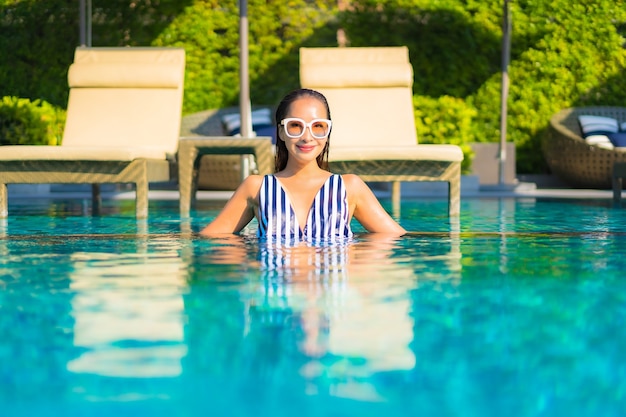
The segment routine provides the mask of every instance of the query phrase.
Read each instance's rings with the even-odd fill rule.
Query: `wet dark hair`
[[[303,88],[292,91],[285,96],[279,104],[276,110],[275,116],[276,132],[276,139],[275,172],[281,171],[286,167],[288,158],[288,152],[284,141],[279,138],[280,130],[284,128],[279,124],[287,115],[290,107],[293,102],[304,97],[310,97],[318,100],[325,105],[329,121],[331,119],[329,106],[326,97],[321,93],[317,91]],[[330,133],[329,133],[325,146],[322,152],[317,158],[317,162],[319,167],[325,170],[329,171],[328,156],[330,140]]]

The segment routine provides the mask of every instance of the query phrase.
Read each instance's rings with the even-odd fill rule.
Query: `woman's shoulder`
[[[272,174],[266,175],[250,174],[245,178],[244,182],[255,183],[255,184],[258,183],[260,184],[266,176],[270,176]]]
[[[247,176],[241,184],[240,188],[247,190],[251,194],[256,194],[261,187],[263,180],[265,176],[254,174],[250,174],[252,175]]]
[[[364,196],[368,196],[372,193],[369,187],[363,180],[359,175],[353,174],[342,174],[341,177],[343,180],[346,191],[348,195],[349,200],[353,202],[357,202],[362,200]]]
[[[347,188],[355,188],[359,187],[359,188],[366,184],[364,182],[358,175],[354,174],[341,174],[340,176],[343,180]]]

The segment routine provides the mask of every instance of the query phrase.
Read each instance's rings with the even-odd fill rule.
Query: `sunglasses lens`
[[[292,120],[288,121],[285,127],[286,131],[288,135],[294,137],[298,137],[302,135],[304,131],[305,127],[304,122],[299,120]]]
[[[327,136],[329,132],[329,125],[326,121],[320,120],[318,120],[311,124],[311,132],[314,137],[318,138],[322,138]]]

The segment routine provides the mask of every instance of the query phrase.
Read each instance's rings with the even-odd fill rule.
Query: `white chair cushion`
[[[98,147],[58,146],[4,146],[0,148],[0,160],[6,161],[15,160],[53,160],[76,161],[131,161],[138,158],[154,159],[158,159],[162,160],[169,157],[162,148],[140,147],[106,148]]]

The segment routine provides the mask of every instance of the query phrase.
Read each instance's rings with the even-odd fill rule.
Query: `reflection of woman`
[[[283,239],[260,238],[230,234],[222,235],[211,240],[210,249],[202,251],[202,262],[195,262],[199,265],[227,265],[260,271],[262,279],[277,280],[282,283],[297,282],[323,282],[331,278],[336,281],[346,281],[349,275],[351,280],[376,276],[383,276],[387,273],[399,272],[391,255],[399,247],[398,243],[402,241],[401,237],[387,234],[371,233],[363,233],[351,239],[339,240],[328,239],[308,242],[292,242],[287,245]]]
[[[288,94],[280,103],[276,112],[277,135],[276,174],[265,176],[251,175],[240,185],[222,211],[201,233],[207,236],[238,233],[256,216],[259,224],[259,237],[281,237],[288,244],[292,241],[309,241],[317,239],[346,238],[351,237],[350,221],[354,216],[368,232],[384,233],[399,236],[406,231],[386,213],[370,189],[358,176],[351,174],[339,176],[328,171],[328,153],[331,129],[330,110],[325,97],[315,90],[301,89]]]
[[[287,246],[274,239],[262,239],[248,236],[226,235],[202,242],[201,262],[195,261],[193,265],[211,264],[210,273],[214,272],[216,263],[247,270],[246,279],[242,281],[241,274],[235,274],[235,282],[228,282],[228,272],[219,278],[220,285],[192,285],[196,297],[187,296],[194,320],[187,334],[213,344],[205,343],[197,360],[213,372],[237,372],[237,382],[259,390],[259,381],[289,380],[289,389],[299,392],[332,395],[342,389],[341,396],[376,400],[378,393],[363,376],[372,374],[376,370],[406,369],[412,358],[408,345],[412,335],[406,287],[412,285],[415,277],[411,268],[399,268],[393,255],[400,249],[404,238],[378,233],[355,234],[348,242],[330,244],[301,242]],[[220,334],[225,331],[223,343],[214,344],[206,334]],[[223,315],[229,308],[241,308],[242,316]]]
[[[256,340],[272,339],[283,342],[272,345],[274,355],[288,355],[304,384],[306,392],[331,394],[345,387],[342,396],[379,400],[377,391],[367,381],[358,378],[365,372],[402,369],[410,369],[414,364],[414,358],[408,346],[413,335],[406,288],[414,284],[413,270],[399,267],[391,255],[399,248],[402,238],[376,233],[358,235],[344,244],[311,244],[304,242],[289,247],[270,241],[258,240],[258,257],[263,279],[263,287],[249,303],[249,337]],[[340,363],[341,372],[333,374],[331,363]],[[282,343],[292,344],[298,351],[285,350]]]
[[[265,277],[271,279],[275,277],[285,281],[301,281],[306,280],[325,281],[329,279],[342,280],[347,268],[348,243],[332,242],[314,245],[302,243],[296,245],[288,246],[281,242],[269,239],[259,241],[259,257],[261,268],[264,272]]]

